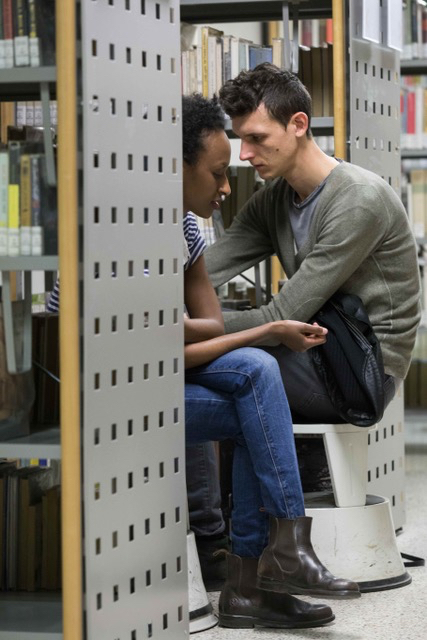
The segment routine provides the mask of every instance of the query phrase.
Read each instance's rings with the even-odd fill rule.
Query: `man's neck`
[[[336,159],[324,153],[311,138],[300,149],[295,163],[288,175],[283,176],[294,190],[301,201],[305,200],[314,190],[317,186],[323,182],[335,167],[339,164]]]

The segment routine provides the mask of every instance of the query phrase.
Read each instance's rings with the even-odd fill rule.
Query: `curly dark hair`
[[[183,150],[183,158],[186,163],[194,166],[197,162],[200,153],[204,147],[203,138],[211,132],[225,129],[224,113],[217,98],[208,99],[199,94],[195,93],[189,96],[183,96],[182,101]]]
[[[311,137],[310,125],[312,113],[312,102],[310,94],[295,74],[287,70],[283,70],[270,63],[263,63],[249,71],[242,71],[233,79],[227,81],[219,91],[219,100],[225,112],[232,118],[249,114],[256,110],[260,103],[264,104],[270,116],[286,127],[293,114],[301,111],[307,115],[309,124],[307,132],[308,137]]]

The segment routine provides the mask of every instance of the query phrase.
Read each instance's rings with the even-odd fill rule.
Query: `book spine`
[[[31,178],[30,173],[31,169],[30,164],[30,154],[22,154],[20,161],[20,255],[31,255]]]
[[[8,197],[8,256],[18,256],[20,251],[19,236],[19,224],[20,206],[19,202],[20,198],[19,175],[20,163],[19,164],[20,151],[20,147],[19,143],[9,143],[9,174]]]
[[[27,20],[27,8],[25,0],[15,0],[15,4],[13,6],[15,14],[14,44],[15,66],[29,66],[30,62],[29,51],[29,42]]]
[[[35,256],[39,256],[43,254],[43,231],[41,221],[41,200],[40,177],[40,168],[41,156],[37,155],[31,155],[30,162],[31,206],[31,255]]]
[[[0,256],[4,256],[8,255],[8,194],[9,172],[9,157],[7,151],[1,151],[0,154]]]
[[[13,31],[13,21],[12,4],[12,0],[3,0],[3,21],[4,43],[4,62],[5,68],[10,68],[14,66],[14,54]]]
[[[28,10],[29,32],[29,48],[30,66],[35,67],[40,66],[40,46],[37,28],[36,11],[36,0],[28,0]]]

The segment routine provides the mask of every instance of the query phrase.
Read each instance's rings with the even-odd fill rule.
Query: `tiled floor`
[[[424,640],[427,636],[427,568],[423,567],[407,568],[413,580],[410,585],[398,589],[364,594],[358,601],[328,601],[336,615],[335,621],[329,625],[321,628],[302,630],[233,630],[217,627],[192,636],[196,640],[265,640],[283,638],[298,638],[309,640]],[[405,428],[407,446],[406,461],[406,523],[397,540],[398,547],[401,552],[421,557],[427,558],[427,413],[418,413],[414,411],[406,413]],[[214,609],[217,605],[218,594],[210,594]]]

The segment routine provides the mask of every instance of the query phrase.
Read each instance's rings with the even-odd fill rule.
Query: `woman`
[[[220,305],[208,277],[203,256],[204,245],[193,214],[208,219],[230,192],[226,172],[230,159],[230,145],[224,130],[223,113],[218,103],[195,95],[183,98],[183,146],[184,174],[183,179],[184,233],[188,246],[188,255],[185,262],[184,289],[186,313],[184,320],[186,381],[185,389],[186,441],[188,446],[213,440],[233,439],[235,444],[233,467],[232,553],[227,555],[227,578],[219,600],[220,625],[238,628],[258,626],[273,627],[308,627],[321,625],[335,619],[331,609],[323,605],[311,605],[288,594],[295,593],[327,597],[356,597],[360,595],[356,582],[334,578],[316,557],[310,541],[311,519],[306,517],[296,455],[291,416],[278,365],[274,358],[255,346],[281,343],[296,351],[304,351],[326,341],[326,330],[318,326],[294,321],[278,321],[225,336]],[[269,527],[271,540],[267,545]]]

